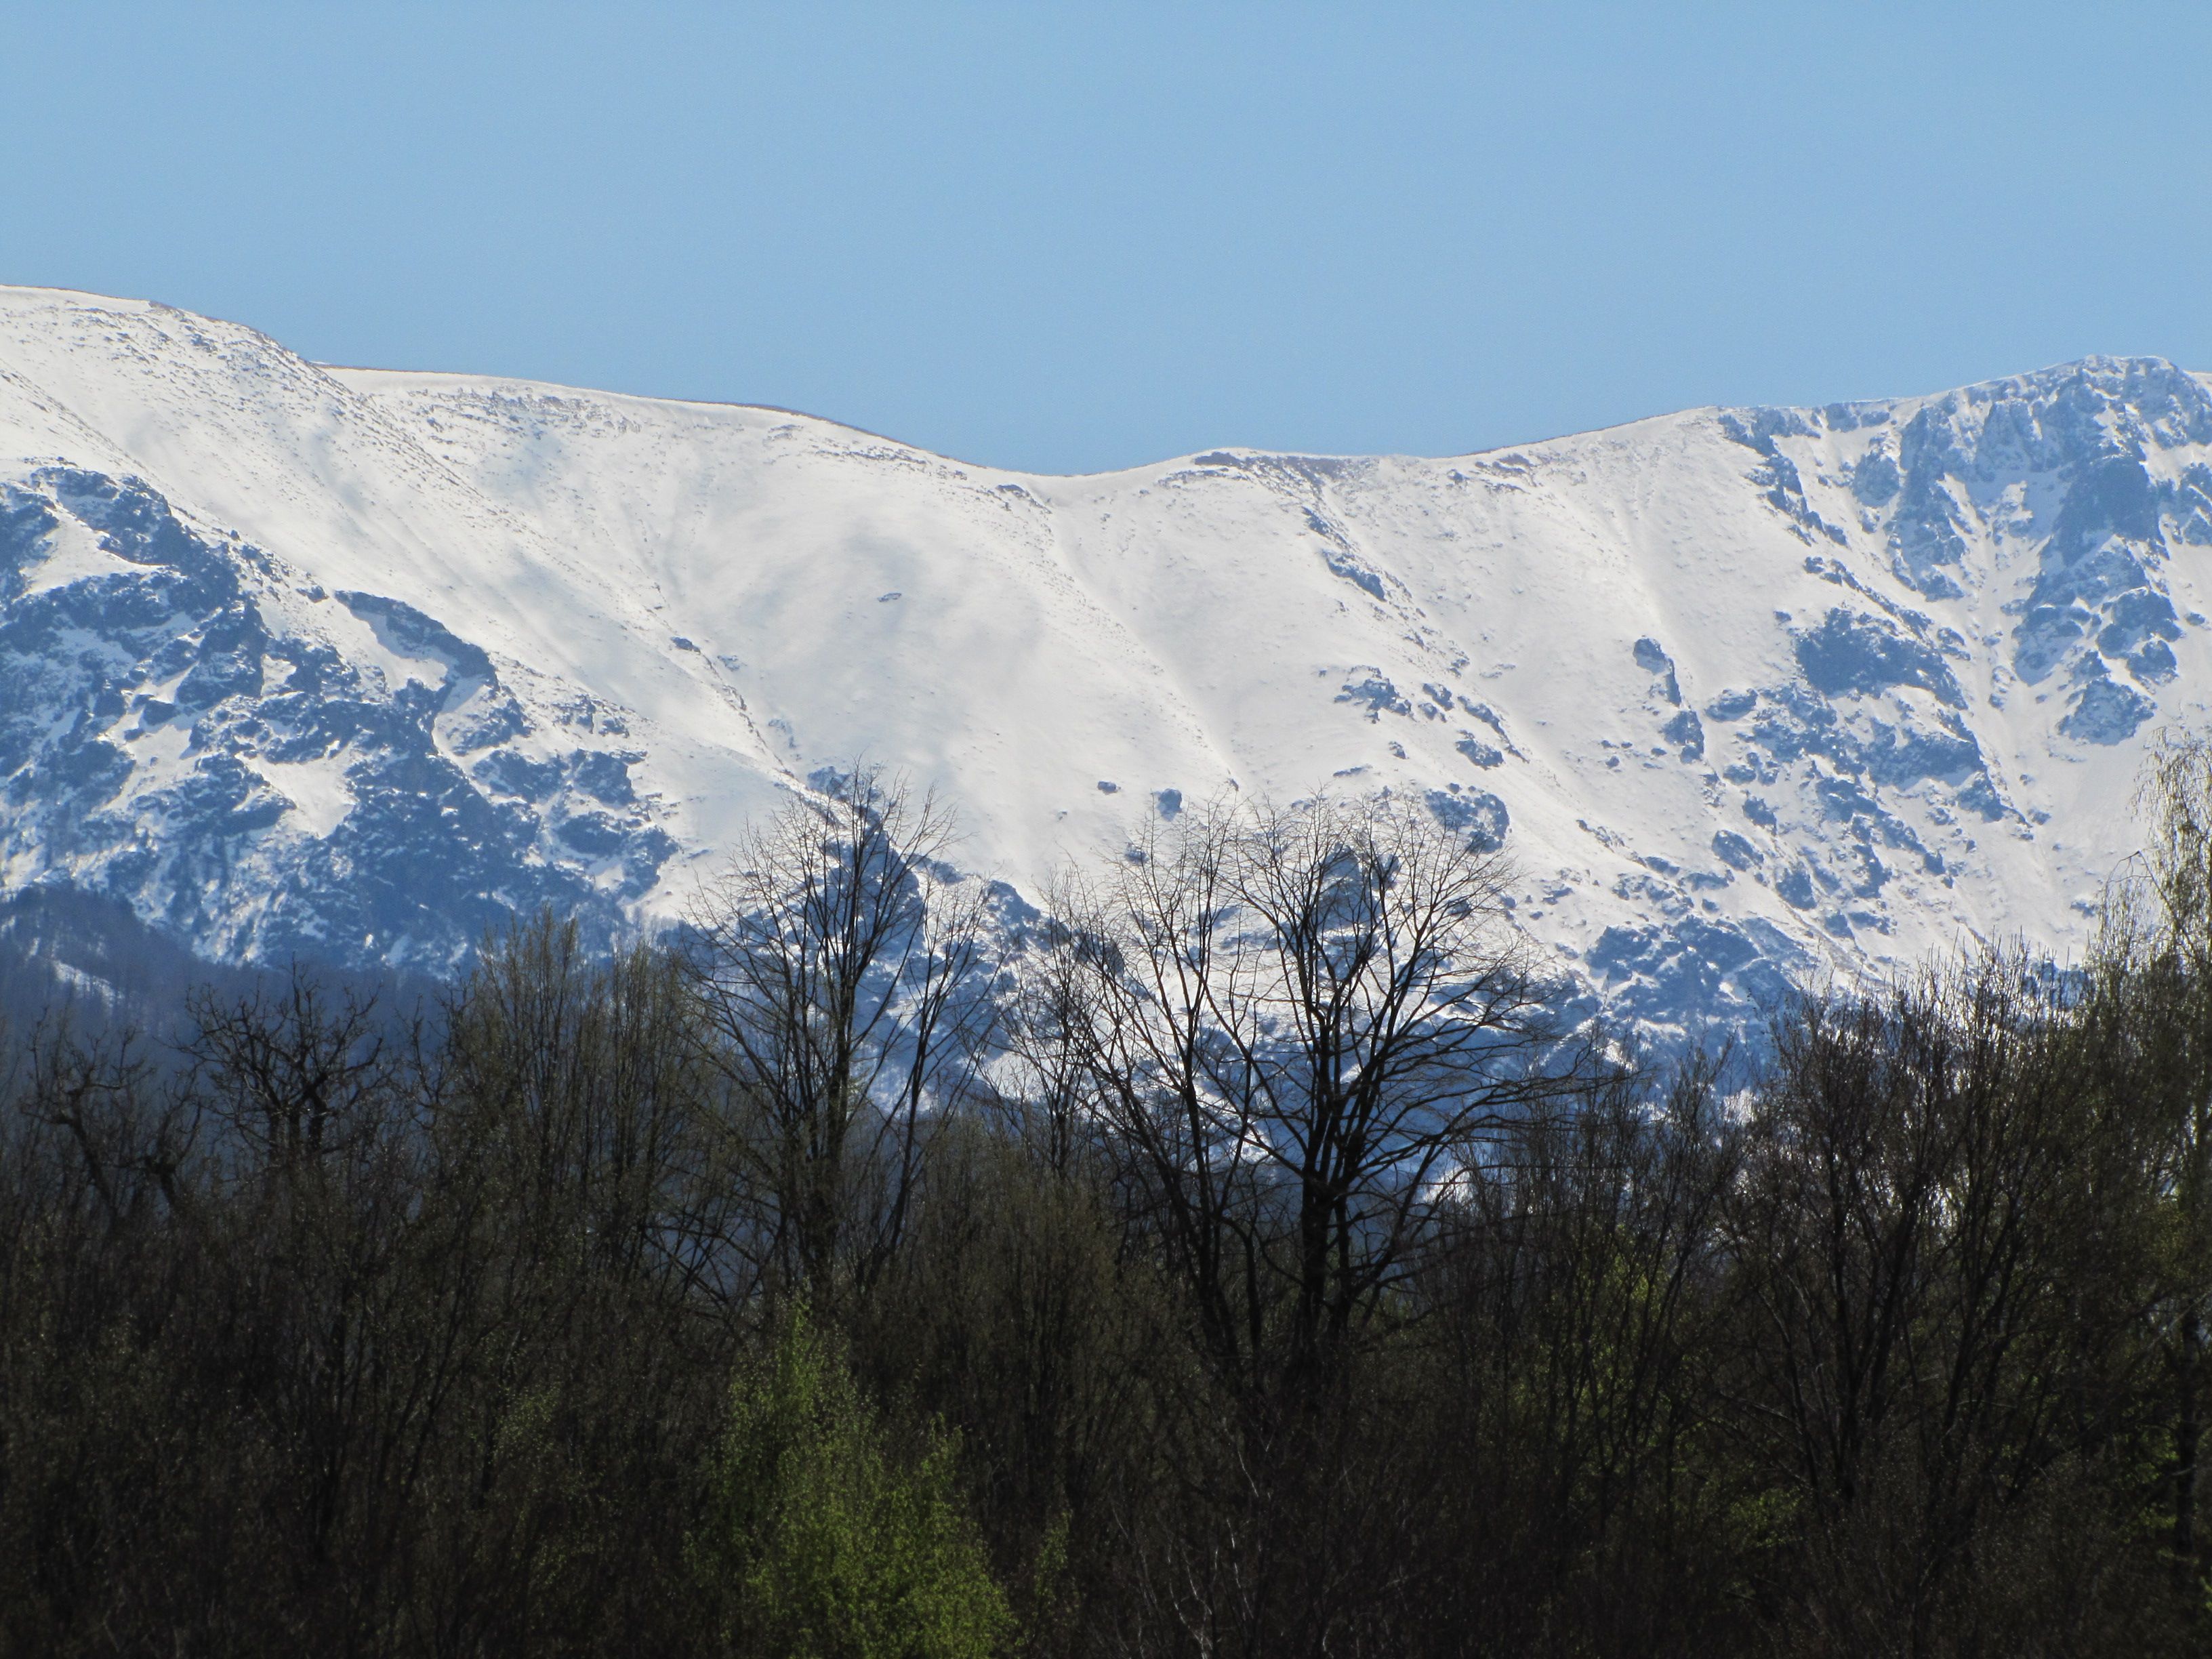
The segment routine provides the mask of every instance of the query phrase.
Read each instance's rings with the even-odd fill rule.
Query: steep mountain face
[[[961,808],[967,867],[1034,894],[1061,860],[1119,851],[1139,825],[1220,795],[1391,789],[1515,856],[1516,922],[1607,1006],[1661,1030],[1753,1018],[1794,980],[1895,965],[1961,941],[2024,934],[2063,956],[2138,836],[2129,804],[2144,745],[2162,725],[2201,722],[2212,670],[2203,590],[2212,562],[2212,388],[2157,360],[2097,359],[1934,397],[1802,410],[1705,410],[1469,458],[1332,459],[1223,450],[1111,475],[1059,479],[991,471],[781,410],[661,402],[509,381],[319,368],[246,329],[152,306],[43,290],[0,289],[0,892],[64,887],[113,899],[209,957],[451,967],[512,907],[556,903],[601,933],[679,912],[750,815],[860,757],[905,769]]]

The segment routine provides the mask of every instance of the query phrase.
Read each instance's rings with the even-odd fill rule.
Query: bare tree
[[[1987,1627],[2007,1599],[1972,1590],[1971,1564],[2067,1479],[2073,1462],[2113,1431],[2102,1404],[2136,1392],[2134,1327],[2145,1295],[2137,1204],[2143,1126],[2132,1102],[2116,1099],[2082,1064],[2089,1051],[2022,958],[1991,955],[1875,995],[1806,1001],[1777,1028],[1778,1055],[1744,1125],[1745,1170],[1721,1206],[1721,1233],[1744,1317],[1735,1383],[1740,1444],[1794,1488],[1802,1555],[1793,1590],[1812,1625],[1844,1651],[1969,1651],[1958,1632]]]
[[[218,1115],[263,1164],[273,1171],[318,1166],[327,1154],[348,1152],[357,1138],[382,1127],[386,1106],[404,1091],[410,1060],[420,1063],[421,1021],[403,1021],[380,1010],[378,995],[331,984],[313,969],[295,962],[281,980],[228,1000],[201,988],[186,998],[191,1029],[182,1048]]]
[[[692,1039],[696,1008],[688,981],[670,956],[642,944],[605,959],[590,953],[576,925],[543,914],[493,941],[447,1012],[447,1085],[468,1108],[442,1114],[446,1155],[492,1159],[533,1226],[558,1231],[582,1214],[599,1262],[630,1273],[672,1269],[702,1292],[725,1291],[733,1276],[718,1257],[721,1197],[712,1166],[708,1100],[714,1091]]]
[[[1484,1135],[1556,1097],[1562,1079],[1540,1062],[1549,1045],[1537,980],[1503,908],[1506,862],[1402,802],[1389,799],[1213,809],[1153,831],[1111,877],[1092,888],[1073,883],[1055,902],[1070,921],[1054,957],[1035,969],[1066,987],[1048,998],[1080,1054],[1098,1109],[1136,1160],[1167,1249],[1193,1297],[1214,1358],[1248,1383],[1322,1373],[1405,1270],[1455,1168]]]
[[[730,1085],[736,1120],[732,1145],[748,1188],[761,1196],[755,1249],[773,1281],[830,1307],[846,1283],[864,1285],[878,1273],[904,1225],[925,1127],[933,1112],[957,1100],[972,1082],[990,1017],[983,947],[987,897],[980,882],[959,880],[945,860],[957,837],[953,817],[932,798],[874,769],[860,768],[823,794],[795,797],[777,818],[745,836],[726,873],[695,908],[693,968],[712,1057]]]

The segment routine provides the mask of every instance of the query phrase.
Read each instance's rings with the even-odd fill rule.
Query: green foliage
[[[694,1571],[729,1607],[727,1631],[737,1651],[787,1659],[984,1659],[1006,1649],[1014,1619],[956,1490],[956,1443],[933,1429],[916,1455],[901,1455],[884,1420],[863,1397],[848,1369],[801,1311],[790,1315],[769,1353],[740,1365],[731,1388],[729,1426],[711,1476],[708,1522],[690,1542]]]

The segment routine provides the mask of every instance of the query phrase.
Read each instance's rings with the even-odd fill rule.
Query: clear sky
[[[2212,370],[2212,6],[2197,3],[1454,5],[800,3],[667,6],[0,3],[0,279],[152,298],[252,324],[318,360],[507,374],[642,392],[795,406],[977,461],[1051,471],[1107,469],[1224,443],[1327,452],[1457,453],[1712,402],[1811,402],[1927,391],[2096,352],[2154,353]]]

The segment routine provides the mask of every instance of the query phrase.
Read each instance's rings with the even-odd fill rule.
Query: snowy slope
[[[957,802],[970,832],[963,862],[1034,892],[1060,860],[1122,845],[1138,818],[1232,789],[1289,799],[1324,787],[1407,792],[1516,856],[1519,922],[1617,1008],[1660,1026],[1747,1016],[1792,978],[1903,961],[1964,939],[2026,933],[2062,953],[2078,945],[2101,884],[2136,841],[2128,803],[2144,744],[2163,723],[2201,721],[2211,677],[2212,390],[2163,362],[2100,359],[1934,397],[1803,410],[1700,410],[1472,458],[1345,459],[1220,451],[1110,475],[1059,479],[990,471],[805,416],[466,377],[318,368],[248,330],[156,307],[46,290],[0,291],[0,885],[66,884],[117,896],[206,952],[451,963],[507,905],[555,902],[612,925],[680,909],[747,814],[859,756],[903,768]]]

